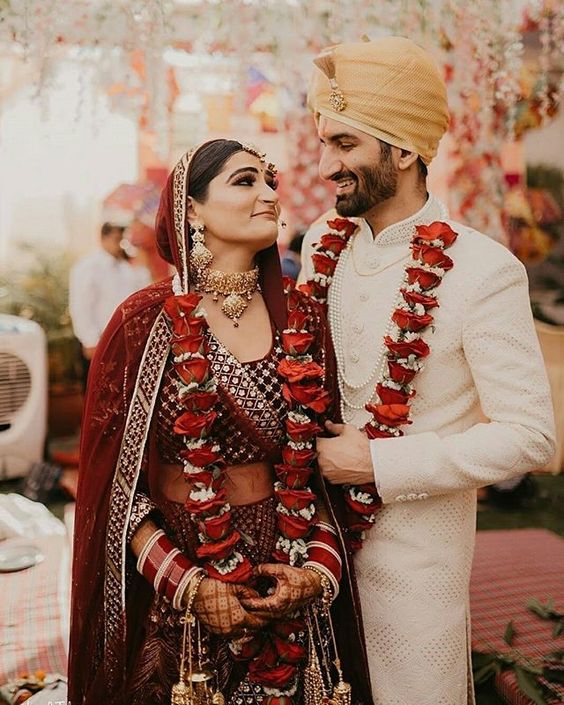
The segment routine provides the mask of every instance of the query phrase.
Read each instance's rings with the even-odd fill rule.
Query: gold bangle
[[[191,614],[194,602],[199,588],[201,583],[207,576],[206,572],[202,569],[192,580],[187,591],[189,593],[186,602],[186,606],[185,613],[187,618]]]
[[[324,606],[330,606],[333,598],[333,592],[330,580],[325,573],[318,568],[312,565],[303,565],[304,569],[309,570],[315,573],[320,577],[321,585],[323,590],[323,594],[322,599]]]

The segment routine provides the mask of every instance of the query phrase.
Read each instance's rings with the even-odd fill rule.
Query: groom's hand
[[[326,428],[336,436],[332,438],[317,438],[318,463],[324,477],[332,484],[361,484],[374,482],[374,471],[371,457],[369,441],[366,435],[352,425],[344,424],[336,424],[330,421],[326,421]]]

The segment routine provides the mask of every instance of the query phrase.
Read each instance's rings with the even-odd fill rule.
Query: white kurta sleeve
[[[78,262],[71,270],[69,280],[69,309],[74,333],[84,347],[96,347],[102,332],[96,318],[95,314],[97,303],[97,295],[98,289],[96,279],[86,262]]]
[[[479,423],[465,431],[442,437],[433,432],[424,432],[393,439],[378,439],[371,441],[371,451],[377,485],[384,503],[409,500],[489,485],[541,467],[550,461],[555,449],[553,415],[550,391],[531,312],[525,268],[514,257],[505,260],[494,276],[489,275],[476,287],[467,303],[462,336],[464,354],[474,379],[482,410],[491,423]]]

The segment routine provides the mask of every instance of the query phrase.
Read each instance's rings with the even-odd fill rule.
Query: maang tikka
[[[193,245],[190,250],[190,263],[193,268],[200,272],[207,268],[211,263],[213,259],[213,254],[205,245],[205,241],[204,232],[205,228],[203,224],[201,224],[193,228],[193,233],[192,237]]]

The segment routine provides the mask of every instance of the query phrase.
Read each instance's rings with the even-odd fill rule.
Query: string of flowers
[[[230,583],[245,583],[252,577],[253,569],[249,560],[241,551],[242,534],[232,525],[232,515],[224,487],[226,464],[212,430],[217,419],[216,406],[219,400],[217,387],[207,355],[209,351],[205,333],[208,327],[200,295],[179,293],[165,301],[165,311],[172,325],[171,346],[178,387],[178,396],[183,412],[175,422],[174,432],[184,437],[185,448],[181,452],[185,478],[190,485],[186,508],[197,527],[199,543],[196,553],[210,577]],[[321,430],[316,419],[329,405],[330,397],[323,387],[323,368],[313,359],[315,336],[307,329],[312,323],[308,314],[299,307],[304,298],[295,291],[287,291],[288,327],[281,333],[281,342],[285,357],[279,362],[278,371],[283,380],[283,395],[288,405],[285,442],[282,448],[282,462],[275,465],[276,479],[274,489],[278,503],[276,508],[279,533],[273,555],[273,560],[300,567],[307,559],[306,539],[314,524],[316,496],[307,484],[315,464],[314,439]],[[305,657],[305,650],[295,643],[295,630],[287,633],[277,626],[231,649],[240,660],[250,659],[249,677],[268,691],[268,697],[291,696],[295,690],[298,663]],[[297,620],[294,626],[303,630],[303,622]]]
[[[433,324],[434,318],[430,311],[439,306],[436,291],[445,275],[455,264],[445,252],[457,240],[457,235],[447,223],[438,221],[428,225],[417,225],[410,245],[412,256],[404,271],[404,283],[400,289],[401,299],[392,313],[394,328],[384,339],[386,349],[384,371],[375,388],[376,400],[364,407],[372,416],[363,428],[369,439],[397,437],[405,435],[402,427],[412,423],[410,403],[415,395],[413,380],[424,367],[424,360],[430,353],[430,348],[421,335]],[[314,275],[301,289],[320,303],[327,307],[327,295],[340,255],[358,226],[350,220],[340,218],[328,221],[329,232],[323,235],[312,256]],[[382,504],[374,483],[358,485],[344,485],[344,497],[348,511],[347,517],[351,548],[357,550],[361,549],[365,531],[374,524],[377,512]]]

